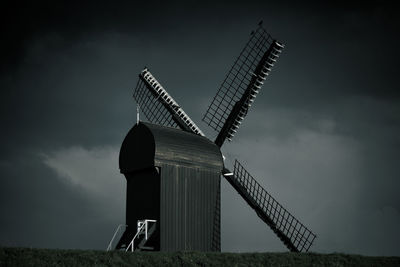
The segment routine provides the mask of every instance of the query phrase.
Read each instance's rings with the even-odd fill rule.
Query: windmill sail
[[[316,236],[275,200],[242,166],[237,160],[235,160],[233,173],[230,173],[227,169],[224,176],[228,181],[244,199],[256,212],[259,217],[269,226],[282,241],[291,252],[305,252],[309,250]]]
[[[204,116],[202,120],[219,133],[215,141],[220,148],[226,139],[231,140],[236,132],[241,122],[247,114],[251,105],[262,86],[265,80],[278,58],[284,46],[280,43],[272,38],[260,24],[256,31],[252,33],[249,40],[230,70]]]
[[[140,107],[140,109],[146,117],[151,123],[177,128],[203,136],[204,135],[197,125],[189,117],[172,97],[168,93],[150,72],[146,67],[139,75],[139,79],[134,92],[133,96]]]

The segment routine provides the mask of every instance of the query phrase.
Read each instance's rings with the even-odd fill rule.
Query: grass
[[[228,266],[232,267],[237,266],[313,266],[393,266],[400,266],[400,257],[372,257],[356,255],[336,254],[296,253],[216,253],[192,252],[175,252],[171,253],[159,252],[141,252],[129,253],[117,251],[108,252],[89,250],[62,250],[40,249],[18,248],[0,248],[0,266]]]

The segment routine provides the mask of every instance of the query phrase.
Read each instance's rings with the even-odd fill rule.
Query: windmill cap
[[[119,165],[121,173],[127,173],[165,164],[169,164],[190,167],[206,169],[220,173],[223,168],[223,162],[222,155],[218,147],[211,141],[204,137],[175,128],[168,127],[142,122],[140,122],[129,131],[122,144],[119,157]]]

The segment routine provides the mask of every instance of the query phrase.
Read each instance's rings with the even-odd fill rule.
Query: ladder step
[[[154,247],[142,246],[138,248],[141,250],[154,250]]]

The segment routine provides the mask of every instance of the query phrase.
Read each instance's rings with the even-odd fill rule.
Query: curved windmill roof
[[[142,122],[140,122],[129,131],[122,144],[119,157],[119,165],[121,173],[126,173],[148,168],[162,164],[170,164],[196,168],[205,168],[221,172],[223,168],[223,161],[221,153],[218,147],[211,141],[204,137],[178,129]]]

